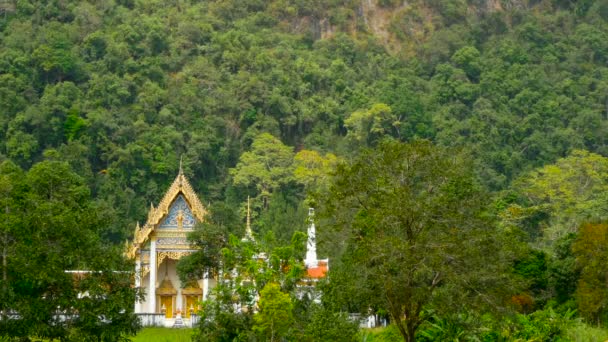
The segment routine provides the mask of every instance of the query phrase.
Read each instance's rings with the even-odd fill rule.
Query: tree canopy
[[[336,220],[336,227],[347,231],[347,262],[352,270],[347,281],[357,282],[359,291],[366,294],[362,309],[384,307],[406,341],[416,341],[416,331],[425,320],[425,310],[462,310],[464,306],[484,303],[493,306],[502,306],[506,297],[515,293],[515,284],[508,276],[507,269],[515,256],[505,244],[507,235],[494,228],[485,215],[487,200],[461,156],[449,150],[433,147],[429,142],[417,141],[407,145],[396,142],[383,142],[378,149],[365,151],[350,163],[339,166],[326,203],[328,216]]]
[[[0,308],[2,332],[9,337],[27,338],[31,337],[69,339],[73,340],[90,339],[112,341],[134,333],[139,325],[133,312],[133,304],[138,296],[137,290],[131,287],[132,264],[125,261],[120,247],[102,243],[99,233],[103,231],[104,219],[91,200],[89,189],[80,177],[72,171],[67,163],[49,160],[37,163],[26,174],[9,162],[3,162],[0,166],[3,208],[4,212],[1,234],[2,262],[2,274],[1,285],[3,301]],[[7,320],[8,315],[17,315]]]

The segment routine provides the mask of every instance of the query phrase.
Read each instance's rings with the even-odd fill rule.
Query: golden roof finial
[[[183,175],[183,155],[184,154],[180,155],[179,173],[179,175]]]

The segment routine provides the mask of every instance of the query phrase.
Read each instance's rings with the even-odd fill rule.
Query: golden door
[[[185,317],[189,318],[191,313],[190,311],[192,307],[193,309],[193,313],[196,313],[198,310],[198,296],[192,296],[188,295],[190,296],[186,296],[186,300]]]
[[[167,318],[172,318],[173,316],[172,296],[161,296],[161,310],[162,310],[163,305],[166,311],[165,314],[166,319]]]

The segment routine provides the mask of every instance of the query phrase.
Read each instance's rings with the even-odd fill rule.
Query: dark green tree
[[[2,296],[10,295],[11,300],[4,303],[3,310],[17,315],[18,319],[0,320],[2,336],[24,338],[33,337],[72,340],[88,340],[113,341],[136,332],[139,324],[133,312],[133,303],[139,294],[131,287],[132,275],[132,265],[124,259],[121,247],[103,244],[99,237],[103,222],[97,215],[91,199],[89,190],[80,177],[71,171],[67,163],[55,161],[44,161],[35,165],[23,177],[14,178],[16,170],[5,163],[2,168],[2,199],[5,209],[0,213],[3,237],[12,236],[7,247],[9,252],[3,260]],[[10,181],[11,192],[7,190],[5,179]],[[16,214],[21,220],[13,220]]]
[[[502,307],[509,294],[513,293],[515,284],[509,275],[509,269],[514,257],[508,246],[517,245],[517,241],[506,242],[504,233],[494,227],[486,212],[487,197],[477,184],[471,170],[463,157],[451,150],[435,147],[427,141],[418,141],[411,144],[384,142],[377,149],[365,151],[351,162],[338,167],[333,185],[325,202],[326,214],[334,218],[336,228],[346,230],[348,247],[343,260],[355,271],[348,274],[350,281],[357,282],[358,297],[364,297],[361,309],[365,314],[371,306],[385,308],[406,342],[416,340],[416,332],[426,318],[425,311],[432,309],[441,312],[453,312],[464,307]]]

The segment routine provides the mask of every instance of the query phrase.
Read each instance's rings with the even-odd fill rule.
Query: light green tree
[[[392,111],[391,107],[383,103],[376,103],[366,110],[362,110],[354,112],[343,122],[348,131],[347,138],[353,142],[361,146],[372,146],[380,139],[385,136],[392,136],[396,138],[400,138],[401,134],[400,128],[401,124],[401,118],[396,117]]]
[[[290,327],[293,323],[292,304],[289,294],[283,293],[280,287],[277,283],[268,283],[260,293],[259,308],[259,312],[254,317],[254,321],[253,330],[259,334],[264,339],[272,342],[279,341],[286,336],[289,331]]]
[[[290,244],[277,246],[277,242],[272,240],[272,233],[253,241],[242,239],[243,233],[239,232],[238,237],[229,233],[234,226],[240,223],[224,213],[226,209],[221,204],[212,207],[210,222],[198,225],[190,237],[191,241],[202,249],[181,259],[178,265],[178,271],[183,282],[200,278],[206,270],[217,275],[218,281],[207,300],[203,302],[200,323],[194,337],[195,341],[238,341],[251,340],[256,333],[263,335],[265,341],[268,320],[273,320],[277,317],[273,307],[274,290],[266,290],[270,284],[277,287],[280,294],[285,296],[290,304],[288,310],[292,309],[290,296],[294,294],[297,284],[301,283],[306,271],[302,259],[305,254],[306,235],[300,231],[294,233]],[[257,305],[260,309],[265,305],[269,308],[258,323],[254,319],[254,312]],[[280,326],[274,326],[275,339],[285,333]],[[264,290],[273,292],[269,295],[261,295]],[[258,326],[259,331],[254,329],[254,321]],[[266,304],[262,305],[262,296]],[[288,327],[293,325],[293,319]]]
[[[301,150],[295,155],[294,160],[295,167],[294,170],[294,176],[296,181],[304,185],[307,190],[316,190],[320,188],[327,188],[330,174],[340,160],[337,156],[331,153],[328,153],[324,155],[314,150]]]
[[[575,296],[578,308],[582,315],[595,323],[600,323],[601,316],[605,313],[608,308],[608,291],[605,285],[608,281],[608,274],[606,271],[605,266],[608,261],[608,224],[603,223],[599,224],[588,224],[582,224],[579,230],[578,238],[572,246],[572,250],[576,258],[576,262],[581,271],[581,275],[577,285]]]
[[[254,186],[258,194],[262,199],[265,208],[267,209],[268,199],[272,192],[282,185],[287,184],[293,180],[293,160],[294,154],[292,148],[286,146],[277,138],[267,133],[262,133],[255,138],[251,146],[251,150],[242,154],[236,167],[230,170],[235,185],[247,187]]]
[[[502,216],[506,223],[517,225],[521,225],[537,216],[543,216],[537,227],[542,232],[542,245],[550,245],[558,239],[570,233],[575,233],[582,222],[592,220],[602,220],[608,218],[605,208],[608,204],[608,159],[600,155],[582,150],[575,150],[569,156],[559,159],[556,163],[537,169],[522,177],[515,182],[515,187],[524,199],[523,203],[514,203],[507,207]]]

